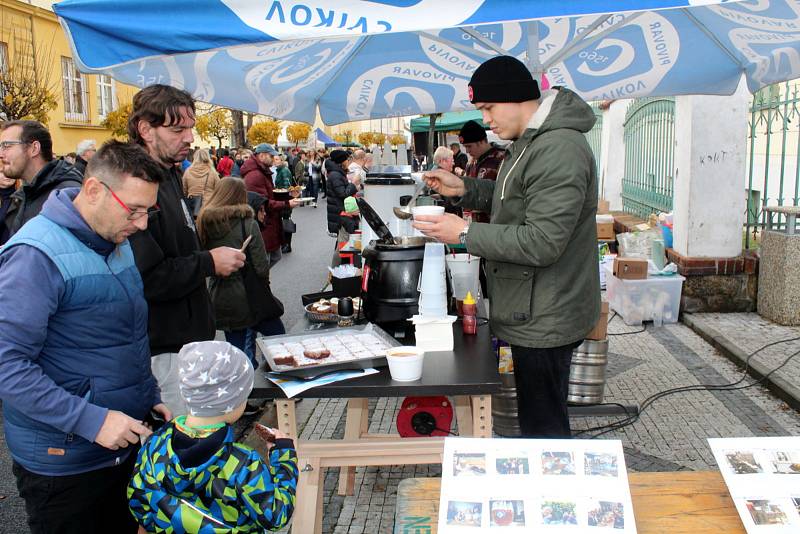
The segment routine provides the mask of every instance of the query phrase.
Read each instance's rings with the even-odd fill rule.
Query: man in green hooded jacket
[[[542,92],[523,63],[506,55],[487,60],[474,72],[469,87],[470,101],[483,113],[483,121],[502,139],[513,140],[495,181],[458,177],[444,170],[429,171],[423,176],[430,187],[468,209],[476,209],[491,213],[489,223],[469,223],[452,214],[415,217],[415,227],[444,243],[464,243],[469,253],[485,258],[491,310],[490,323],[494,334],[511,344],[518,399],[520,425],[524,437],[570,437],[566,399],[572,352],[599,319],[600,296],[596,233],[597,180],[594,156],[584,136],[594,126],[595,118],[592,109],[572,91],[558,87]]]

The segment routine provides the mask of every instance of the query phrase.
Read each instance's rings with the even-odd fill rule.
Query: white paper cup
[[[444,214],[444,206],[433,206],[427,205],[425,206],[413,206],[411,209],[412,216],[415,218],[418,215],[440,215]],[[414,229],[414,236],[425,236],[419,229]],[[428,224],[430,223],[419,221],[419,224]]]
[[[394,381],[407,382],[419,380],[422,376],[422,372],[424,356],[424,351],[417,347],[413,346],[401,346],[389,348],[386,352],[386,356],[389,367],[391,377]]]

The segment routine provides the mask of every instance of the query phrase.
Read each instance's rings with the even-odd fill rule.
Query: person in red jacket
[[[264,226],[261,232],[263,241],[270,260],[270,266],[274,265],[281,259],[281,246],[283,242],[283,226],[281,218],[282,210],[299,206],[300,202],[295,199],[284,201],[275,200],[273,191],[274,185],[270,168],[273,159],[278,153],[271,144],[262,143],[256,146],[254,150],[255,156],[247,160],[240,169],[241,175],[245,182],[247,190],[262,195],[269,200],[263,204],[266,214],[263,222]]]
[[[217,171],[221,177],[230,176],[234,165],[234,161],[230,156],[229,150],[223,150],[223,156],[216,168]]]

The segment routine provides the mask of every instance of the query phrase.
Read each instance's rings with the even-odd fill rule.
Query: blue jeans
[[[265,336],[280,335],[286,333],[285,328],[280,318],[264,320],[250,328],[224,332],[227,341],[247,354],[254,367],[258,368],[258,363],[255,357],[255,348],[256,332],[260,333]]]
[[[314,198],[314,202],[316,202],[318,197],[318,187],[317,183],[313,177],[309,177],[306,186],[306,195]]]

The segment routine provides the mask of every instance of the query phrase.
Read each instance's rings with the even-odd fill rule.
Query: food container
[[[276,363],[273,352],[269,350],[270,346],[280,344],[285,346],[291,344],[302,344],[311,340],[332,336],[350,336],[356,341],[360,335],[370,334],[380,340],[388,349],[399,345],[399,343],[382,329],[372,324],[362,326],[316,330],[295,335],[267,336],[257,338],[256,342],[263,355],[268,367],[273,371],[289,376],[302,377],[316,376],[324,372],[339,370],[347,370],[380,367],[385,367],[387,363],[385,353],[381,355],[372,354],[348,360],[336,360],[328,358],[310,362],[302,361],[300,366],[294,366]]]
[[[605,265],[606,273],[606,290],[610,308],[621,316],[626,325],[633,326],[639,326],[644,321],[653,321],[656,327],[664,323],[674,323],[678,321],[682,288],[685,278],[679,275],[667,276],[655,276],[640,280],[621,279],[613,275],[609,265]]]
[[[388,349],[386,355],[391,377],[394,381],[407,382],[419,380],[422,376],[422,372],[424,359],[424,351],[418,347],[412,346],[401,346]]]
[[[427,351],[448,351],[453,350],[454,343],[453,330],[453,324],[458,318],[454,316],[447,316],[433,319],[424,317],[420,315],[414,315],[411,320],[415,328],[415,338],[417,347]]]

